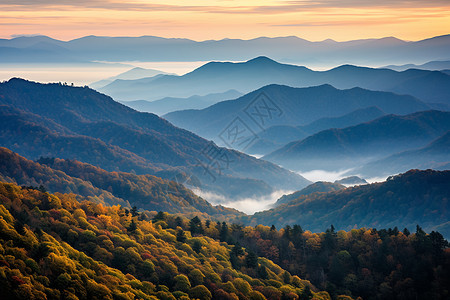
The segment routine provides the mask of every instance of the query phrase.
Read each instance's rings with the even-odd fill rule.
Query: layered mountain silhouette
[[[273,224],[278,227],[295,224],[306,226],[313,231],[324,230],[332,224],[337,230],[364,227],[376,228],[382,226],[414,229],[418,223],[428,230],[437,228],[448,238],[450,234],[450,229],[448,221],[449,202],[446,200],[450,197],[448,186],[450,171],[438,171],[428,170],[424,171],[412,170],[406,173],[388,178],[386,182],[358,186],[327,193],[316,193],[301,196],[273,209],[258,213],[244,219],[249,224],[264,224],[269,226]]]
[[[356,87],[377,91],[384,91],[410,95],[429,103],[442,103],[450,105],[450,76],[444,72],[412,69],[400,72],[387,69],[378,69],[345,65],[326,71],[314,71],[305,67],[279,63],[267,57],[259,57],[240,63],[222,62],[210,62],[183,76],[160,76],[156,78],[145,78],[134,80],[123,80],[115,81],[99,90],[119,100],[156,100],[166,96],[187,98],[193,95],[205,95],[213,93],[221,93],[234,89],[242,93],[248,93],[269,84],[278,84],[296,87],[307,87],[328,84],[340,89],[348,89]]]
[[[0,137],[0,144],[28,158],[36,159],[42,156],[77,160],[98,166],[108,171],[123,171],[157,175],[171,179],[183,173],[187,183],[200,181],[203,189],[229,196],[244,197],[269,193],[276,189],[300,187],[306,186],[309,182],[300,176],[268,162],[262,161],[235,151],[221,148],[185,130],[180,129],[153,114],[140,113],[114,101],[109,97],[87,88],[71,87],[58,84],[40,84],[18,79],[12,79],[0,85],[0,103],[2,110]]]
[[[266,85],[275,83],[293,86],[298,86],[301,82],[301,76],[314,72],[304,67],[300,67],[292,65],[281,64],[266,57],[258,57],[242,63],[222,62],[215,61],[207,63],[191,72],[181,76],[163,76],[156,78],[144,78],[136,80],[126,80],[114,82],[100,89],[99,90],[119,100],[154,100],[169,96],[186,98],[195,95],[203,96],[208,94],[223,93],[232,89],[242,93],[246,93]]]
[[[316,169],[332,170],[358,167],[362,164],[400,152],[424,146],[450,130],[450,112],[432,111],[423,111],[404,116],[392,115],[384,116],[373,121],[341,129],[331,129],[325,130],[299,141],[293,142],[265,156],[265,159],[284,165],[289,165],[290,168],[304,171]],[[442,154],[448,156],[448,151]],[[412,160],[410,164],[416,164]]]
[[[161,116],[170,112],[187,109],[202,109],[221,101],[238,98],[243,94],[235,90],[230,90],[223,93],[209,94],[204,96],[200,96],[196,95],[186,98],[182,98],[166,97],[159,100],[151,101],[146,100],[126,101],[122,101],[121,103],[139,111],[144,112],[150,112]]]
[[[257,133],[259,139],[248,148],[247,152],[262,155],[267,154],[285,145],[290,142],[303,139],[320,131],[332,128],[342,128],[373,120],[384,115],[383,111],[376,107],[365,108],[359,109],[339,117],[328,117],[319,119],[307,125],[299,126],[278,125],[270,127]]]
[[[384,67],[386,68],[398,71],[404,71],[410,69],[432,70],[442,70],[449,69],[450,67],[450,61],[431,61],[426,63],[418,65],[414,64],[396,65],[391,65]]]
[[[98,81],[89,84],[89,88],[90,87],[94,89],[98,89],[103,87],[115,81],[116,80],[131,80],[143,78],[148,77],[153,77],[159,75],[174,75],[163,71],[151,69],[147,69],[139,67],[135,67],[127,71],[111,77]]]
[[[370,108],[375,106],[384,113],[407,114],[418,111],[431,109],[429,105],[411,96],[401,95],[385,92],[376,92],[358,88],[354,88],[347,90],[339,90],[329,85],[324,85],[306,88],[296,88],[280,85],[269,85],[245,95],[237,99],[218,103],[202,110],[189,110],[173,112],[163,117],[176,125],[196,133],[204,137],[220,142],[219,134],[237,117],[256,133],[261,131],[270,130],[270,127],[278,125],[301,126],[308,125],[316,120],[319,124],[307,126],[305,130],[321,129],[326,122],[331,126],[355,122],[358,118],[358,114],[364,115],[364,112],[355,112],[353,116],[345,117],[341,120],[318,120],[325,118],[336,118],[351,113],[356,110]],[[360,116],[366,120],[371,117]],[[292,134],[288,130],[287,135]]]
[[[381,65],[442,60],[450,59],[448,52],[450,41],[449,35],[443,35],[415,42],[403,41],[393,37],[387,37],[379,39],[367,39],[339,42],[328,39],[320,42],[313,42],[293,36],[272,38],[262,37],[248,40],[234,39],[210,40],[198,42],[192,40],[179,38],[164,38],[152,36],[128,37],[87,36],[69,41],[62,41],[43,36],[20,37],[0,40],[0,57],[3,62],[51,62],[56,60],[65,62],[74,60],[93,61],[199,61],[222,60],[242,61],[263,54],[279,60],[281,59],[299,64],[338,65],[349,62],[354,64],[369,65]]]
[[[360,174],[365,174],[365,176],[386,176],[390,174],[396,174],[412,168],[416,168],[425,169],[429,168],[437,170],[446,170],[450,169],[450,133],[448,130],[444,135],[431,142],[431,143],[422,148],[409,150],[391,155],[387,157],[367,164],[353,171]]]

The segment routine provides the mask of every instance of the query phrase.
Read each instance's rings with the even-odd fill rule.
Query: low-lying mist
[[[213,193],[200,190],[201,189],[193,189],[193,192],[209,202],[214,205],[222,205],[226,207],[234,208],[247,214],[253,214],[259,211],[267,210],[273,207],[273,204],[282,196],[291,193],[295,191],[283,190],[279,190],[272,193],[268,195],[261,197],[250,198],[230,199],[218,194]]]
[[[295,172],[313,182],[321,181],[334,182],[341,179],[351,176],[357,176],[365,180],[369,183],[381,182],[386,180],[388,176],[378,176],[366,178],[360,174],[356,173],[352,173],[352,169],[348,169],[344,170],[335,171],[319,170],[315,170],[304,172]],[[391,175],[396,175],[395,173]]]
[[[313,182],[322,181],[333,182],[349,176],[348,174],[353,169],[345,169],[347,170],[333,171],[319,170],[315,170],[304,172],[296,172],[300,175]]]

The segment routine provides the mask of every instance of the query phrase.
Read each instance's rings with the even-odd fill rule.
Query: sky
[[[88,35],[115,36],[139,36],[146,35],[189,38],[199,41],[212,39],[233,38],[248,39],[263,36],[296,36],[313,41],[318,41],[330,38],[338,41],[393,36],[405,40],[418,40],[450,33],[450,0],[315,0],[291,1],[257,0],[240,1],[232,0],[198,0],[194,1],[182,0],[60,0],[0,0],[0,38],[8,38],[20,35],[47,35],[64,41]]]

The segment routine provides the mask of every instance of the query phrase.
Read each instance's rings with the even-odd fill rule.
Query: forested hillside
[[[418,170],[412,170],[402,174],[390,177],[384,182],[352,187],[327,193],[317,193],[309,195],[304,195],[292,200],[273,209],[257,213],[252,216],[243,217],[243,223],[254,225],[263,224],[269,226],[273,224],[278,227],[282,227],[286,225],[299,224],[304,227],[315,232],[322,232],[332,224],[338,229],[349,230],[362,227],[373,228],[397,227],[412,230],[419,224],[427,231],[438,229],[446,238],[450,237],[448,214],[450,210],[450,191],[449,187],[450,177],[450,171]]]
[[[152,216],[147,213],[140,213],[134,210],[130,211],[119,206],[108,207],[88,201],[78,201],[74,195],[50,194],[33,189],[21,188],[15,185],[0,183],[0,289],[5,299],[200,299],[299,299],[329,299],[327,292],[318,292],[309,282],[290,275],[270,260],[255,255],[252,251],[234,247],[210,237],[220,235],[216,223],[202,223],[197,217],[189,221],[162,213]],[[232,263],[230,259],[233,252],[237,255]]]
[[[425,233],[418,225],[415,233],[401,232],[396,228],[387,230],[360,229],[336,232],[333,227],[323,233],[310,233],[297,225],[279,230],[265,226],[247,227],[195,217],[190,220],[161,212],[157,214],[126,209],[118,205],[110,207],[77,198],[72,194],[50,194],[30,188],[22,188],[13,184],[0,183],[0,288],[5,299],[246,299],[350,299],[360,297],[366,299],[448,299],[450,253],[447,248],[447,243],[438,232]]]
[[[89,164],[73,160],[67,160],[51,158],[42,158],[37,162],[26,159],[5,148],[0,148],[0,181],[12,182],[25,186],[42,186],[51,192],[72,193],[85,197],[94,202],[110,205],[120,205],[130,208],[134,205],[138,208],[153,211],[161,210],[172,213],[192,213],[212,215],[219,219],[243,214],[233,209],[212,205],[192,192],[181,184],[150,175],[138,175],[122,172],[109,172]]]

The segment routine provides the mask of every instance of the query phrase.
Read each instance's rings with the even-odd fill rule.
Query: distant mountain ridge
[[[95,82],[89,84],[89,88],[90,87],[94,89],[98,89],[103,87],[111,83],[116,80],[120,79],[125,80],[131,80],[143,78],[148,77],[153,77],[159,75],[174,75],[159,70],[140,68],[141,67],[136,67],[127,71],[111,77]]]
[[[450,112],[430,111],[423,111],[404,116],[388,115],[369,122],[341,129],[331,129],[325,130],[299,141],[293,142],[265,156],[263,158],[283,165],[288,165],[294,169],[300,170],[323,169],[327,170],[340,169],[346,169],[359,166],[367,161],[381,158],[399,152],[423,146],[450,130]]]
[[[446,131],[448,132],[434,140],[424,147],[417,149],[408,150],[403,152],[397,153],[387,157],[367,164],[354,170],[354,172],[368,176],[386,176],[390,174],[396,174],[413,167],[418,168],[429,168],[437,170],[450,170],[450,131]]]
[[[51,62],[51,57],[65,62],[74,60],[91,61],[197,61],[224,60],[243,61],[262,54],[278,60],[282,59],[300,64],[316,63],[338,65],[346,63],[365,65],[381,65],[442,60],[450,59],[448,52],[450,41],[450,35],[444,35],[413,42],[406,42],[393,37],[388,37],[377,39],[367,39],[339,42],[328,39],[320,42],[312,42],[295,36],[270,38],[266,37],[261,37],[248,40],[232,39],[197,41],[180,38],[164,38],[152,36],[126,37],[88,36],[68,41],[60,41],[45,36],[19,37],[0,40],[0,57],[2,61],[8,62]]]
[[[158,100],[152,101],[143,100],[129,101],[122,101],[121,103],[132,108],[142,112],[148,112],[156,114],[160,116],[174,111],[188,109],[202,109],[221,101],[238,98],[243,94],[235,90],[230,90],[223,93],[209,94],[204,96],[200,96],[196,95],[186,98],[182,98],[166,97]]]
[[[109,171],[123,171],[157,175],[170,179],[180,173],[191,174],[194,178],[202,181],[202,188],[224,195],[242,197],[270,193],[275,189],[283,189],[289,187],[305,186],[310,182],[299,175],[281,168],[271,163],[256,159],[235,151],[220,148],[190,132],[178,128],[153,114],[140,113],[112,100],[111,98],[87,88],[65,86],[60,84],[38,84],[17,78],[0,84],[0,105],[6,106],[0,121],[4,123],[0,129],[0,144],[26,157],[35,159],[41,156],[75,159],[95,165]],[[222,155],[211,161],[210,156],[218,154]],[[49,123],[53,124],[50,130]]]
[[[386,114],[377,107],[369,107],[367,108],[361,108],[339,117],[327,117],[319,119],[307,125],[299,126],[278,125],[270,127],[262,131],[257,133],[259,139],[252,145],[248,148],[247,152],[260,154],[264,155],[276,150],[290,142],[303,139],[308,136],[330,128],[342,128],[370,121],[371,121]]]
[[[450,105],[450,75],[439,71],[417,70],[412,69],[400,72],[387,69],[378,69],[348,65],[344,65],[325,71],[314,71],[305,67],[279,63],[263,55],[244,62],[233,63],[229,62],[210,62],[182,76],[162,76],[155,78],[115,81],[99,90],[119,100],[154,100],[164,97],[189,97],[193,95],[205,95],[213,93],[221,93],[233,89],[245,94],[267,85],[274,84],[287,85],[293,87],[307,87],[328,84],[340,89],[350,89],[356,87],[377,91],[384,91],[410,95],[428,103],[442,103]]]
[[[357,110],[376,106],[385,113],[404,114],[430,109],[429,105],[413,97],[405,95],[398,95],[386,92],[377,92],[356,88],[345,90],[340,90],[328,85],[324,85],[306,88],[296,88],[272,84],[252,92],[234,100],[221,102],[201,110],[189,110],[173,112],[162,116],[177,126],[184,128],[202,136],[220,142],[218,135],[237,117],[241,118],[246,125],[253,129],[255,133],[266,130],[273,126],[281,125],[295,126],[306,125],[323,118],[336,118],[353,112]],[[263,101],[268,106],[262,109],[257,107],[262,105]],[[266,115],[261,119],[259,114]]]
[[[414,64],[396,65],[391,65],[384,67],[386,68],[398,71],[403,71],[409,69],[433,70],[442,70],[449,69],[450,67],[450,61],[431,61],[426,63],[418,65]]]

